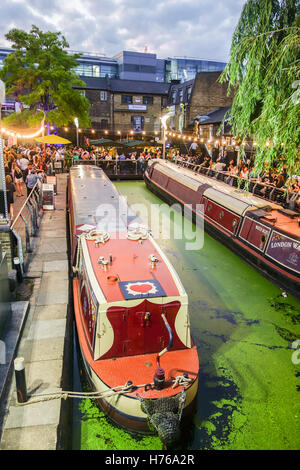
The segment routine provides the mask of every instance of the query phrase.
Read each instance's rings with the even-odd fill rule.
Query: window
[[[183,89],[180,89],[179,92],[179,100],[181,104],[183,101]]]
[[[100,91],[100,100],[103,101],[107,101],[107,92],[105,91]]]
[[[153,97],[151,96],[143,96],[143,104],[148,105],[153,105]]]
[[[79,90],[79,93],[83,96],[85,97],[86,95],[86,91],[84,90]]]
[[[122,95],[122,99],[121,103],[124,104],[132,104],[132,96],[130,95]]]
[[[75,73],[82,76],[97,77],[101,76],[100,75],[100,66],[98,65],[88,64],[80,63],[75,69]]]

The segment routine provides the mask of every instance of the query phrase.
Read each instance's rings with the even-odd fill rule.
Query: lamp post
[[[79,145],[78,130],[79,124],[77,116],[76,118],[75,116],[74,121],[76,128],[76,136],[77,148]]]
[[[165,150],[166,138],[166,134],[167,124],[166,123],[169,118],[174,115],[174,110],[170,111],[160,118],[161,120],[163,131],[163,159],[165,159]]]
[[[2,144],[2,140],[1,125],[0,126],[0,213],[3,214],[4,219],[8,219],[8,211],[7,198],[6,187],[5,176],[4,161]],[[5,100],[5,85],[0,79],[0,124],[1,122],[1,107]]]

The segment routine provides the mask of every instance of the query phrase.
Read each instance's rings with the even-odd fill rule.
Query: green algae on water
[[[81,450],[162,450],[162,444],[160,440],[157,436],[134,436],[122,429],[110,423],[103,412],[99,408],[92,400],[86,399],[81,402],[80,406],[80,410],[82,414],[81,427]]]

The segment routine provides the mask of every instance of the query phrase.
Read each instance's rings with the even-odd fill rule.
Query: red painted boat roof
[[[277,229],[283,232],[284,232],[294,238],[296,237],[300,238],[300,227],[298,224],[298,217],[294,218],[289,217],[286,215],[276,210],[273,210],[268,214],[273,218],[277,220],[273,222],[267,218],[261,218],[260,220],[269,224],[273,226],[274,229]],[[300,214],[299,217],[300,219]]]
[[[98,282],[108,303],[125,300],[119,285],[119,281],[136,281],[157,280],[165,292],[166,296],[179,296],[180,294],[172,274],[168,266],[155,246],[150,239],[145,239],[140,243],[133,240],[115,238],[113,233],[107,242],[96,247],[94,241],[87,240],[87,246],[93,269]],[[108,263],[108,268],[105,272],[102,265],[97,264],[99,257],[103,256],[106,260],[110,261],[110,255],[112,255],[112,264]],[[158,261],[155,267],[152,267],[149,258],[150,254],[154,254]],[[116,276],[119,280],[112,284],[107,280],[108,276]],[[122,235],[126,238],[126,233]]]

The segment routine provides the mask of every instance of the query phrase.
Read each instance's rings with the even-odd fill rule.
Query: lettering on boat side
[[[186,465],[191,464],[195,464],[195,454],[158,454],[150,453],[148,454],[142,456],[144,457],[135,456],[137,457],[129,456],[121,456],[113,454],[110,456],[105,457],[105,465],[128,465],[135,468],[144,464],[160,465],[164,464],[168,465],[177,464]]]

